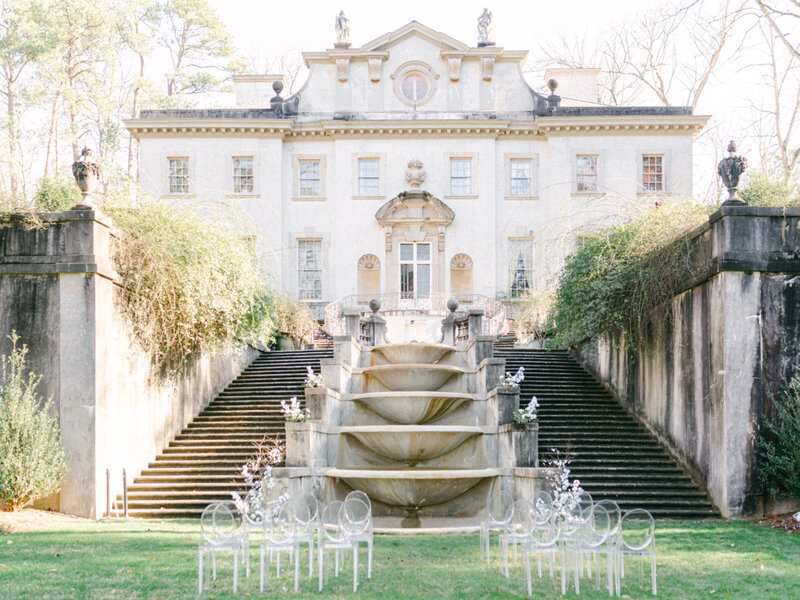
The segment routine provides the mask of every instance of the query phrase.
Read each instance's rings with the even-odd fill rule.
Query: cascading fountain
[[[310,423],[287,424],[288,453],[287,465],[296,469],[311,467],[310,481],[326,499],[341,497],[353,488],[365,491],[373,501],[376,525],[390,527],[420,527],[435,522],[437,526],[463,526],[475,523],[485,507],[489,494],[499,486],[513,487],[522,461],[515,457],[514,428],[509,424],[511,411],[518,405],[518,394],[513,390],[495,389],[503,375],[504,360],[491,358],[492,338],[477,336],[454,345],[422,342],[363,346],[350,336],[335,338],[335,357],[322,365],[327,388],[308,391],[307,400],[314,420]],[[531,486],[536,473],[522,473]]]

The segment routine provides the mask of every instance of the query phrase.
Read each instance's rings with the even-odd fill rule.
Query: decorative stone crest
[[[729,193],[729,198],[722,203],[723,205],[744,205],[746,204],[738,195],[738,186],[740,177],[747,167],[747,162],[746,158],[735,154],[737,149],[736,142],[732,140],[727,148],[729,156],[721,160],[718,166],[717,173],[721,178]]]
[[[496,44],[491,39],[491,27],[492,13],[486,8],[484,8],[483,13],[478,18],[477,31],[478,29],[478,47],[492,46]]]
[[[72,172],[77,185],[81,191],[82,195],[82,202],[75,206],[76,209],[95,209],[90,197],[95,190],[102,173],[100,165],[95,162],[91,156],[92,152],[88,147],[84,147],[81,153],[80,159],[72,164]]]
[[[335,48],[350,48],[351,45],[350,40],[350,31],[349,20],[342,9],[335,19],[335,25],[336,37]]]
[[[420,161],[415,159],[408,162],[408,169],[406,172],[406,180],[412,189],[420,189],[422,184],[425,180],[426,174],[423,168],[423,163]]]

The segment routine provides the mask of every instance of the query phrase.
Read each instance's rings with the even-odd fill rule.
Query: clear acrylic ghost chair
[[[518,500],[511,505],[508,509],[505,518],[506,524],[504,530],[500,535],[500,544],[503,561],[502,563],[505,576],[509,578],[509,546],[513,544],[515,560],[517,555],[517,545],[528,540],[535,521],[533,515],[533,504],[526,500]]]
[[[313,576],[313,562],[315,538],[318,529],[319,519],[319,504],[315,496],[310,493],[306,493],[299,496],[293,503],[297,510],[295,510],[295,517],[297,521],[297,533],[299,544],[307,543],[309,550],[309,576]]]
[[[340,514],[344,501],[332,501],[323,508],[319,522],[319,532],[317,549],[318,557],[318,576],[319,580],[318,589],[322,591],[324,575],[327,580],[327,570],[331,566],[325,566],[326,555],[325,551],[330,549],[334,550],[335,574],[338,578],[340,564],[340,551],[352,549],[352,542],[341,526]]]
[[[341,527],[347,537],[351,540],[353,553],[353,575],[354,579],[353,588],[353,592],[357,591],[358,585],[358,558],[359,542],[365,539],[371,525],[371,508],[358,497],[352,496],[346,498],[341,508],[339,517]]]
[[[242,522],[241,514],[233,502],[214,502],[207,506],[201,515],[200,525],[203,538],[198,547],[198,593],[202,595],[204,574],[204,554],[211,553],[212,575],[216,580],[216,555],[221,552],[233,552],[233,592],[236,593],[238,588],[239,562],[240,556],[244,547],[240,533]]]
[[[368,547],[368,571],[367,573],[368,579],[371,578],[371,573],[373,558],[373,530],[372,507],[371,502],[367,494],[360,490],[355,490],[346,495],[345,502],[349,499],[357,499],[365,503],[369,510],[369,524],[368,529],[361,534],[358,539],[359,542],[366,542]]]
[[[617,594],[620,594],[620,577],[624,577],[624,556],[639,556],[643,558],[640,564],[640,575],[643,581],[643,563],[645,557],[650,556],[651,576],[651,587],[653,595],[657,595],[656,554],[654,532],[654,520],[651,514],[643,509],[634,509],[625,513],[620,522],[619,546],[618,550],[619,564],[616,574]]]
[[[592,559],[595,563],[596,581],[599,586],[600,575],[597,562],[597,554],[605,554],[606,562],[606,589],[613,595],[613,583],[612,572],[614,564],[614,547],[608,543],[611,529],[611,518],[608,512],[603,506],[595,505],[584,510],[582,514],[582,521],[576,534],[569,545],[574,562],[574,578],[576,593],[580,594],[580,578],[583,574],[582,568],[584,557],[589,568],[588,573],[591,578]]]
[[[281,505],[279,509],[266,519],[262,539],[260,543],[260,591],[264,592],[265,574],[265,555],[268,550],[270,555],[275,551],[277,559],[276,574],[280,577],[281,552],[288,552],[291,560],[294,564],[294,588],[297,592],[299,588],[299,572],[300,558],[297,520],[306,518],[302,511],[303,509],[288,502]]]
[[[535,524],[528,539],[521,543],[521,549],[527,583],[528,595],[532,596],[531,563],[531,556],[536,553],[540,579],[542,576],[541,557],[543,553],[548,556],[551,581],[555,584],[555,577],[553,567],[554,562],[559,556],[561,551],[558,527],[554,520],[551,519],[540,524]]]
[[[533,532],[542,531],[549,534],[549,530],[553,530],[555,542],[559,541],[556,528],[555,528],[552,496],[548,491],[541,490],[535,493],[532,503],[533,507],[532,514]],[[547,554],[549,559],[549,570],[551,578],[554,578],[554,560],[558,553],[557,543],[547,550],[536,551],[539,577],[542,578],[542,569],[541,562],[542,554]],[[536,548],[541,548],[541,545],[537,545]]]
[[[481,551],[485,550],[487,564],[490,564],[490,536],[492,531],[503,531],[507,523],[506,519],[508,510],[513,503],[513,497],[509,492],[503,491],[498,491],[490,496],[488,500],[485,519],[481,525],[480,533]]]
[[[561,561],[561,579],[562,595],[566,594],[567,566],[571,561],[570,548],[572,543],[583,523],[583,515],[578,502],[574,502],[567,505],[563,510],[562,514],[557,515],[557,520],[559,532],[559,537]]]
[[[585,511],[593,506],[593,500],[591,494],[582,489],[577,496],[577,502],[579,506],[580,510],[582,514],[591,514]]]
[[[618,554],[620,525],[622,514],[619,505],[613,500],[606,499],[598,501],[595,505],[603,507],[608,512],[609,518],[609,534],[607,543],[610,547],[612,551],[611,555],[613,560],[612,567],[612,573],[616,574],[619,564]]]

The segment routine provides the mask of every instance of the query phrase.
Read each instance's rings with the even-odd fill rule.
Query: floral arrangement
[[[552,500],[553,514],[557,521],[561,522],[569,518],[571,513],[579,505],[579,496],[583,491],[578,479],[570,481],[569,477],[570,473],[568,466],[571,461],[570,457],[562,457],[556,449],[550,448],[556,457],[549,461],[548,465],[553,471],[550,482]]]
[[[281,401],[282,412],[286,421],[289,422],[296,422],[300,423],[309,421],[311,418],[311,414],[309,408],[301,408],[300,403],[296,397],[292,397],[289,404],[284,400]]]
[[[244,500],[238,492],[231,492],[232,499],[239,510],[255,522],[262,521],[270,515],[265,514],[265,508],[272,515],[276,514],[281,505],[288,500],[288,496],[285,492],[273,500],[267,501],[271,490],[275,487],[276,483],[273,473],[273,465],[283,462],[285,455],[285,444],[277,438],[270,440],[265,436],[256,446],[256,453],[243,465],[241,473],[250,492]]]
[[[321,373],[315,374],[313,369],[311,366],[307,366],[306,369],[307,373],[306,378],[304,382],[304,387],[309,388],[319,388],[324,387],[324,381],[322,377]]]
[[[539,404],[536,396],[532,396],[530,401],[525,409],[519,409],[514,412],[513,415],[514,422],[520,424],[528,424],[534,422],[537,417],[537,411]]]
[[[520,367],[516,373],[512,375],[510,372],[506,372],[506,376],[502,381],[502,386],[506,388],[514,387],[518,387],[523,380],[524,382],[524,367],[520,366]]]

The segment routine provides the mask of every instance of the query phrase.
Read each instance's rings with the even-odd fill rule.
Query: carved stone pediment
[[[376,213],[376,218],[383,227],[405,224],[428,224],[440,226],[450,226],[455,216],[451,208],[443,202],[425,191],[419,190],[404,191],[382,206]]]

